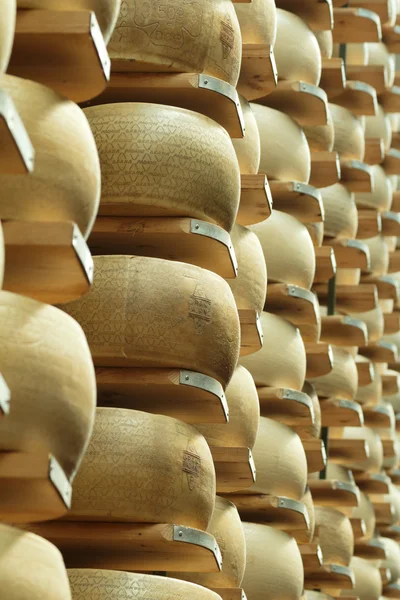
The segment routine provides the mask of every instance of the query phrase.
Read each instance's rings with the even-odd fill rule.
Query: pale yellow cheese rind
[[[318,529],[318,541],[321,548],[325,563],[340,564],[338,565],[348,566],[352,557],[354,550],[354,537],[350,519],[338,510],[329,507],[315,506],[315,524]]]
[[[16,0],[3,0],[1,8],[0,31],[0,75],[5,72],[8,64],[11,53],[13,43],[16,17]]]

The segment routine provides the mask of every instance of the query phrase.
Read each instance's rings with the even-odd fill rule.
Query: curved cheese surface
[[[343,439],[359,439],[366,440],[369,448],[369,457],[366,459],[353,462],[350,461],[346,466],[350,469],[360,471],[367,471],[373,473],[379,473],[381,470],[383,462],[383,449],[381,440],[377,433],[371,428],[363,426],[364,427],[345,427],[343,431]]]
[[[354,574],[355,580],[355,585],[352,591],[361,600],[377,600],[381,597],[382,591],[382,580],[380,574],[379,568],[375,567],[370,561],[357,557],[353,557],[350,566]]]
[[[336,397],[349,400],[353,399],[356,393],[358,384],[358,373],[355,361],[351,353],[347,350],[336,346],[332,346],[333,358],[333,368],[331,372],[327,374],[310,380],[312,382],[319,397]]]
[[[380,212],[389,211],[391,207],[393,195],[393,189],[389,179],[380,165],[373,165],[372,167],[373,185],[372,192],[368,193],[355,193],[356,204],[362,208],[365,206],[379,211]]]
[[[370,266],[369,273],[374,276],[386,275],[389,264],[389,248],[383,236],[379,235],[372,238],[364,239],[363,242],[368,246],[370,253]]]
[[[184,0],[171,0],[167,3],[142,0],[123,0],[115,29],[110,41],[108,50],[112,60],[119,59],[148,63],[143,67],[137,67],[141,71],[151,70],[160,71],[171,70],[176,72],[201,73],[214,76],[236,86],[240,70],[242,43],[239,23],[231,0],[203,0],[199,2],[188,2]]]
[[[325,151],[332,152],[334,145],[334,125],[329,107],[327,107],[327,125],[318,125],[304,126],[303,130],[305,134],[311,151]]]
[[[328,59],[332,58],[333,50],[333,38],[331,30],[322,30],[318,31],[314,31],[314,34],[317,40],[321,53],[321,58],[328,58]]]
[[[13,43],[16,17],[16,0],[3,0],[1,9],[0,32],[0,75],[5,72],[9,61]]]
[[[339,155],[342,160],[357,160],[362,161],[364,157],[365,148],[364,131],[360,119],[354,115],[348,110],[341,106],[333,104],[329,104],[329,108],[332,116],[334,127],[334,149]]]
[[[12,409],[6,419],[0,420],[0,450],[47,452],[52,453],[63,468],[68,478],[72,479],[78,467],[88,442],[93,423],[96,400],[96,385],[93,364],[87,342],[80,326],[70,317],[56,308],[16,294],[0,291],[0,357],[1,371],[11,391]]]
[[[318,537],[324,559],[324,563],[330,563],[348,566],[352,557],[354,549],[354,537],[352,527],[349,518],[339,511],[335,509],[326,507],[316,506],[315,509],[316,520],[315,524],[318,529]]]
[[[385,78],[385,87],[391,88],[394,84],[396,66],[395,65],[395,54],[390,53],[387,46],[382,42],[368,43],[368,65],[380,65],[384,66]]]
[[[234,138],[232,141],[238,160],[241,174],[257,174],[259,170],[260,160],[260,135],[254,114],[249,102],[240,95],[240,101],[244,119],[245,127],[245,134],[243,138]]]
[[[341,184],[334,184],[334,185],[320,189],[325,211],[325,215],[324,228],[325,236],[336,239],[355,239],[358,227],[358,214],[353,192],[349,192],[347,188]]]
[[[359,506],[353,508],[352,517],[363,519],[366,527],[366,531],[365,536],[361,539],[367,540],[371,539],[375,532],[376,522],[375,514],[373,505],[370,500],[367,494],[366,494],[360,490],[359,501]]]
[[[230,232],[235,220],[240,196],[240,172],[237,159],[231,140],[225,129],[209,118],[189,110],[147,103],[118,103],[91,107],[84,109],[97,144],[102,170],[102,189],[100,211],[101,215],[172,216],[192,217],[213,221]]]
[[[388,116],[384,111],[381,105],[378,105],[378,111],[376,115],[372,116],[365,116],[365,134],[367,138],[370,137],[379,138],[383,140],[385,149],[386,150],[390,149],[392,137],[392,132],[390,120]]]
[[[242,36],[243,44],[262,44],[274,46],[276,40],[277,30],[277,13],[274,0],[252,0],[252,4],[235,4],[235,9],[239,22]]]

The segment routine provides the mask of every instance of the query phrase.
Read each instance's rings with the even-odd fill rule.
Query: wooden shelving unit
[[[244,226],[253,224],[264,221],[271,216],[273,202],[270,187],[266,176],[262,174],[256,175],[241,175],[241,192],[240,203],[237,218],[237,223]]]

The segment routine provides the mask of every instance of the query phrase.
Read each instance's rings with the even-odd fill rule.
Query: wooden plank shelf
[[[376,520],[377,525],[391,525],[393,521],[394,517],[394,507],[390,501],[379,501],[371,499],[373,506],[375,514]]]
[[[36,81],[51,88],[75,102],[83,102],[95,97],[105,89],[110,75],[111,64],[103,37],[94,12],[86,10],[69,11],[47,10],[18,10],[17,15],[16,28],[13,49],[8,69],[9,74]]]
[[[382,387],[382,392],[383,396],[388,396],[396,394],[400,392],[400,373],[393,373],[387,372],[381,375]]]
[[[364,162],[369,165],[373,165],[382,163],[384,159],[385,154],[384,141],[382,138],[365,138],[365,147]]]
[[[382,592],[382,595],[386,598],[400,599],[400,584],[398,583],[392,583],[386,586],[385,586]]]
[[[394,313],[385,314],[383,315],[384,321],[384,335],[388,335],[390,334],[397,333],[400,329],[400,312],[392,312]]]
[[[390,525],[392,526],[380,527],[380,536],[388,538],[393,539],[398,542],[400,542],[400,526],[398,525]]]
[[[272,46],[265,44],[242,44],[242,56],[241,69],[237,88],[239,93],[246,98],[253,99],[255,96],[262,97],[273,92],[276,87],[278,80],[278,73],[276,63]]]
[[[319,568],[312,572],[305,573],[305,579],[304,584],[306,589],[313,590],[320,590],[325,591],[343,589],[353,589],[355,584],[354,576],[351,568],[335,564],[324,564]]]
[[[329,100],[343,93],[346,87],[346,75],[344,62],[342,58],[322,58],[322,72],[319,85],[326,93]]]
[[[364,407],[363,411],[364,415],[364,422],[367,427],[376,428],[388,428],[392,429],[394,426],[393,414],[390,409],[383,404],[379,404],[379,405],[371,407]]]
[[[323,557],[321,548],[319,544],[313,543],[306,544],[298,544],[303,564],[304,571],[305,573],[312,572],[321,567],[323,563]]]
[[[376,14],[369,10],[361,8],[334,8],[334,18],[333,41],[340,44],[350,43],[373,42],[377,42],[381,40],[382,36],[382,31],[380,19]]]
[[[8,414],[10,410],[11,393],[9,388],[4,378],[0,372],[0,419]]]
[[[364,312],[372,310],[377,307],[378,301],[377,285],[369,284],[362,284],[360,285],[336,285],[336,305],[338,311],[347,313]],[[313,289],[317,293],[320,304],[326,305],[328,298],[328,287],[324,284],[316,284]]]
[[[301,426],[309,426],[314,423],[315,417],[312,401],[308,395],[303,392],[286,388],[258,387],[257,390],[259,399],[261,416],[276,420],[290,427]]]
[[[323,243],[334,248],[336,261],[338,268],[359,268],[363,270],[369,269],[370,265],[370,253],[369,248],[366,243],[359,240],[347,239],[334,240],[330,239],[326,239]]]
[[[389,493],[390,479],[386,474],[379,473],[375,474],[366,472],[355,472],[355,480],[357,485],[362,492],[369,494],[385,494]]]
[[[390,473],[390,478],[393,484],[398,485],[400,485],[400,469],[393,469]],[[388,492],[386,493],[389,493],[389,489]]]
[[[354,8],[366,8],[370,10],[378,15],[382,23],[386,23],[390,18],[389,5],[387,0],[350,0],[347,5]],[[345,2],[341,3],[345,5]]]
[[[395,273],[399,271],[400,271],[400,250],[396,249],[394,252],[390,252],[389,256],[389,260],[388,273]]]
[[[367,532],[366,524],[364,520],[360,518],[356,518],[352,517],[350,520],[353,532],[354,538],[355,542],[356,541],[365,536]]]
[[[328,98],[324,90],[318,87],[302,81],[287,81],[283,80],[278,83],[276,88],[272,92],[265,96],[256,100],[257,103],[276,109],[288,115],[302,126],[326,125],[328,116],[327,109]]]
[[[302,183],[293,181],[289,182],[283,182],[274,180],[269,182],[275,210],[283,211],[290,214],[303,223],[320,222],[324,220],[324,209],[321,194],[315,187]]]
[[[229,419],[229,411],[223,388],[217,380],[201,373],[180,369],[130,368],[96,367],[97,397],[97,406],[131,409],[170,416],[188,423],[226,423]]]
[[[400,52],[400,27],[398,23],[394,27],[386,26],[383,27],[383,41],[391,53],[396,53],[396,54]]]
[[[381,567],[380,568],[380,574],[383,586],[389,584],[391,577],[391,571],[389,568]]]
[[[243,589],[239,588],[211,588],[209,589],[220,596],[222,600],[247,600],[247,597]]]
[[[400,431],[400,413],[396,413],[395,418],[395,428],[397,433],[399,433]]]
[[[378,106],[376,89],[371,86],[360,81],[347,80],[344,90],[340,93],[337,94],[331,93],[330,97],[330,101],[346,108],[356,115],[363,116],[373,116],[377,114]]]
[[[336,273],[336,262],[335,253],[333,248],[329,246],[323,246],[321,247],[316,247],[315,250],[316,264],[316,268],[314,278],[314,284],[319,283],[325,283],[332,279]]]
[[[225,497],[235,504],[242,520],[270,525],[277,529],[287,532],[300,542],[309,542],[309,536],[310,523],[308,511],[304,503],[286,497],[263,494],[230,494]]]
[[[38,454],[25,452],[3,451],[0,455],[0,522],[13,523],[22,523],[40,521],[59,518],[67,513],[70,508],[72,492],[71,486],[63,470],[55,458],[45,453]]]
[[[400,212],[400,191],[394,191],[393,194],[392,201],[391,210],[395,212]]]
[[[379,298],[380,299],[391,299],[397,302],[399,297],[400,291],[400,283],[395,279],[389,275],[385,276],[377,277],[365,275],[361,275],[361,282],[364,284],[375,284]]]
[[[353,160],[349,161],[341,161],[341,183],[346,186],[349,191],[354,192],[371,192],[373,183],[371,166],[359,161]]]
[[[47,222],[3,221],[3,227],[6,255],[3,289],[9,291],[31,297],[40,301],[51,304],[68,302],[76,299],[88,292],[93,280],[93,262],[90,252],[82,235],[77,225],[71,222]]]
[[[387,176],[388,175],[400,175],[400,151],[394,148],[390,148],[386,153],[382,166]]]
[[[326,467],[327,460],[327,456],[325,447],[324,443],[322,439],[314,438],[309,438],[307,439],[302,439],[302,442],[306,456],[308,472],[313,473],[318,472],[322,470]]]
[[[332,0],[303,0],[302,2],[298,2],[298,0],[276,0],[276,7],[298,14],[313,30],[321,30],[332,29],[333,25],[333,17]]]
[[[363,541],[357,540],[354,547],[354,555],[367,560],[381,560],[386,558],[386,553],[384,544],[378,539],[371,538],[373,539],[367,541]]]
[[[395,113],[400,112],[400,86],[394,86],[389,89],[385,89],[379,96],[379,102],[382,107],[386,113]]]
[[[322,427],[340,427],[344,426],[361,427],[364,423],[364,419],[362,407],[357,402],[341,399],[334,398],[332,399],[320,400],[321,418]]]
[[[377,236],[381,233],[382,229],[382,222],[381,213],[374,210],[368,210],[358,209],[358,222],[357,239],[366,239]]]
[[[321,341],[333,344],[339,346],[355,346],[366,345],[368,341],[368,332],[365,322],[360,319],[356,319],[351,317],[339,315],[321,317]]]
[[[363,347],[359,347],[359,353],[363,356],[368,358],[374,362],[381,363],[388,363],[397,361],[398,357],[398,353],[397,348],[394,344],[381,340],[380,340],[375,343]]]
[[[370,453],[369,447],[367,441],[362,439],[331,439],[330,437],[328,447],[329,461],[346,466],[350,462],[366,460],[369,457]]]
[[[320,322],[318,301],[316,295],[308,290],[289,284],[278,283],[268,285],[268,291],[265,306],[265,310],[278,315],[293,323],[299,328],[304,342],[318,342],[320,331]]]
[[[108,85],[104,92],[86,105],[94,105],[121,102],[147,102],[175,106],[195,111],[212,119],[224,127],[232,138],[243,138],[245,129],[244,120],[237,91],[234,87],[223,81],[213,77],[201,74],[168,73],[113,72]],[[133,67],[133,63],[128,64]]]
[[[98,216],[95,222],[88,241],[89,248],[94,255],[106,255],[113,254],[146,256],[178,261],[193,264],[212,271],[224,278],[233,278],[237,276],[237,262],[230,236],[225,230],[215,224],[196,219],[175,217],[130,217]]]
[[[140,572],[145,571],[220,572],[222,565],[221,553],[215,538],[210,534],[200,530],[175,524],[126,523],[56,521],[26,526],[30,530],[53,543],[61,551],[67,568],[90,568]]]
[[[386,84],[385,67],[382,65],[346,65],[346,76],[348,80],[362,82],[373,88],[379,95],[385,92],[386,88]]]
[[[318,188],[327,187],[339,182],[341,178],[341,170],[339,156],[336,152],[311,152],[311,169],[310,184]]]
[[[333,353],[330,344],[320,342],[318,343],[305,343],[306,354],[307,358],[306,379],[318,377],[325,375],[331,372],[333,368]]]
[[[392,132],[391,148],[392,147],[398,149],[400,149],[400,133],[398,132]],[[398,194],[398,192],[394,192],[394,194]],[[398,210],[398,206],[397,209],[395,210]]]
[[[360,387],[368,385],[374,381],[375,376],[372,363],[371,361],[356,361],[356,366],[358,374],[358,384]]]
[[[325,479],[325,480],[319,479],[321,480],[310,480],[309,483],[314,505],[318,506],[333,507],[359,507],[360,494],[359,489],[355,484],[341,481]]]
[[[213,458],[216,475],[216,489],[217,493],[227,493],[250,487],[256,480],[256,470],[251,450],[243,447],[224,447],[210,446],[210,450]]]
[[[28,134],[13,102],[11,98],[5,91],[0,88],[0,174],[27,174],[33,172],[35,152]]]
[[[270,187],[266,176],[262,174],[254,175],[241,175],[241,191],[240,202],[236,220],[240,225],[245,226],[261,222],[267,219],[271,216],[273,202]]]
[[[241,337],[240,356],[245,356],[256,352],[262,348],[264,336],[260,319],[258,314],[256,311],[249,309],[238,309],[238,311],[241,329]]]

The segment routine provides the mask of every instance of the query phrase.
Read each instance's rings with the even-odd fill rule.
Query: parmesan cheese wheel
[[[1,220],[0,223],[0,290],[2,287],[4,274],[5,256],[4,240],[2,228],[1,224]]]
[[[351,65],[358,65],[365,66],[368,64],[369,54],[369,44],[364,42],[365,43],[350,43],[346,44],[346,64]],[[340,49],[340,44],[335,45],[334,55],[339,57]]]
[[[383,339],[388,342],[395,344],[395,347],[396,345],[398,351],[400,352],[400,332],[395,332],[397,333],[389,334],[385,335]]]
[[[252,449],[255,443],[259,425],[260,411],[259,401],[257,391],[252,377],[248,371],[242,366],[238,366],[225,392],[229,410],[229,422],[225,424],[218,424],[196,425],[196,427],[205,437],[208,443],[212,446],[237,447],[243,447]]]
[[[329,103],[329,108],[332,116],[334,127],[334,149],[339,155],[342,160],[358,160],[362,161],[364,157],[365,147],[364,130],[360,119],[354,115],[347,109],[338,105]]]
[[[328,187],[322,188],[321,192],[325,213],[324,232],[326,237],[337,239],[355,239],[358,227],[358,214],[354,196],[344,185],[339,183]]]
[[[0,525],[0,576],[2,596],[6,600],[71,600],[71,596],[67,574],[61,554],[57,548],[46,540],[34,534],[1,524]]]
[[[327,125],[318,125],[304,126],[303,130],[306,136],[310,150],[314,152],[324,151],[331,152],[334,146],[334,127],[331,113],[327,105]]]
[[[321,76],[322,64],[320,47],[316,38],[313,32],[309,27],[299,16],[281,9],[277,9],[277,36],[274,50],[279,76],[280,79],[301,81],[318,86]]]
[[[326,475],[326,479],[331,479],[349,483],[354,483],[354,478],[351,471],[347,468],[341,465],[336,464],[328,460],[327,464]]]
[[[316,223],[307,223],[306,226],[312,240],[314,246],[317,247],[321,247],[322,245],[324,233],[324,223],[322,222],[318,222]]]
[[[393,395],[385,397],[384,400],[389,403],[390,403],[396,413],[400,412],[400,393],[398,393]]]
[[[376,522],[375,514],[373,505],[369,498],[367,494],[366,494],[360,490],[359,495],[359,506],[354,508],[353,507],[352,517],[362,519],[365,524],[365,534],[362,539],[367,540],[371,539],[375,532]]]
[[[215,474],[213,460],[208,446],[204,438],[195,428],[173,418],[126,409],[98,408],[92,438],[75,481],[71,512],[65,517],[70,520],[120,522],[144,522],[175,523],[204,530],[208,527],[214,507],[215,495]]]
[[[306,492],[301,499],[301,502],[306,506],[309,518],[309,538],[312,542],[314,536],[315,526],[315,508],[311,492],[309,487],[307,484],[306,488]]]
[[[384,111],[381,105],[378,105],[378,111],[376,115],[372,116],[365,116],[365,136],[368,138],[379,138],[383,140],[384,144],[385,150],[389,150],[391,145],[392,135],[390,120]]]
[[[380,598],[382,591],[382,581],[379,569],[373,565],[370,561],[357,557],[353,557],[351,561],[350,566],[354,574],[355,582],[355,587],[350,591],[361,600],[377,600]],[[341,596],[348,595],[348,590],[341,590]]]
[[[68,0],[61,3],[57,0],[17,0],[18,8],[31,9],[60,10],[66,11],[71,10],[71,11],[88,10],[95,12],[97,20],[102,31],[106,43],[108,43],[115,26],[121,5],[121,0]]]
[[[382,309],[379,305],[378,307],[372,310],[361,313],[352,313],[351,316],[355,318],[360,319],[366,324],[368,333],[368,342],[374,342],[379,340],[383,336],[384,330],[384,318]]]
[[[93,423],[96,400],[96,385],[93,364],[85,337],[79,325],[71,318],[56,308],[3,290],[0,294],[0,357],[1,371],[10,389],[12,397],[12,409],[6,419],[0,420],[0,451],[25,451],[52,453],[61,465],[69,479],[73,478],[88,443]]]
[[[245,534],[247,555],[245,574],[242,586],[248,600],[264,600],[268,598],[278,598],[286,600],[299,600],[302,594],[304,581],[304,573],[301,555],[295,539],[286,533],[269,526],[245,522],[243,525]]]
[[[349,518],[339,511],[333,508],[328,507],[316,506],[315,511],[316,526],[318,529],[318,539],[322,552],[325,563],[339,564],[345,566],[349,565],[354,549],[354,537],[352,527]]]
[[[69,569],[67,573],[69,578],[73,600],[122,600],[134,598],[138,600],[173,600],[190,598],[192,600],[220,600],[220,596],[210,590],[195,584],[166,577],[118,571],[86,569]]]
[[[268,281],[287,283],[310,289],[314,279],[315,271],[315,252],[311,237],[306,227],[293,216],[283,212],[273,210],[269,219],[251,226],[250,229],[257,235],[260,240],[268,270]]]
[[[217,496],[215,502],[215,506],[211,521],[207,530],[210,534],[214,536],[220,548],[222,556],[222,571],[215,573],[171,573],[170,575],[177,578],[187,580],[200,585],[211,588],[235,588],[240,587],[244,575],[246,560],[246,545],[242,523],[239,514],[235,505],[226,499]]]
[[[390,182],[384,171],[380,165],[372,166],[373,185],[372,192],[368,193],[355,193],[356,204],[361,207],[365,207],[372,208],[380,212],[384,212],[390,210],[392,202],[393,192]]]
[[[316,392],[319,397],[338,397],[344,399],[352,400],[356,394],[358,382],[358,373],[354,358],[348,350],[336,346],[332,346],[333,358],[333,368],[331,372],[325,375],[311,379],[309,380],[315,387]]]
[[[95,270],[94,282],[90,292],[78,300],[61,307],[80,322],[87,336],[96,366],[119,366],[181,368],[197,371],[219,380],[226,387],[237,364],[239,352],[240,323],[234,299],[228,284],[220,277],[211,272],[192,265],[152,258],[131,256],[94,256]]]
[[[391,125],[392,133],[394,132],[398,132],[399,128],[400,121],[399,120],[399,113],[388,113],[388,117]],[[395,185],[394,190],[398,189],[397,188],[397,182],[398,178],[397,174],[394,178]]]
[[[213,221],[227,230],[231,229],[235,220],[240,197],[240,175],[239,166],[232,143],[225,129],[209,118],[186,109],[143,103],[120,103],[90,107],[85,110],[98,147],[102,171],[102,192],[100,210],[101,215],[172,216],[192,217]]]
[[[150,3],[146,0],[124,0],[108,49],[111,60],[138,61],[138,71],[174,71],[192,73],[203,73],[216,77],[236,86],[238,80],[241,63],[242,40],[239,23],[231,0],[203,0],[199,2],[187,2],[183,0],[170,0],[168,4]]]
[[[386,45],[382,42],[378,42],[374,43],[368,43],[368,65],[379,65],[384,66],[386,88],[387,87],[391,88],[394,84],[395,74],[395,55],[390,53]]]
[[[373,378],[372,382],[364,386],[360,386],[355,397],[355,401],[363,405],[375,405],[379,403],[382,396],[382,382],[380,374],[375,363],[370,363],[373,371]]]
[[[2,11],[0,23],[0,75],[6,71],[11,53],[13,43],[16,17],[16,0],[3,0],[1,11]]]
[[[384,544],[387,555],[386,559],[382,561],[382,567],[390,569],[391,575],[391,582],[396,581],[400,576],[400,549],[399,545],[397,541],[389,538],[381,537],[380,540]]]
[[[387,272],[389,264],[389,249],[384,237],[380,235],[372,238],[364,239],[363,242],[368,246],[370,253],[370,264],[369,273],[374,276],[378,276],[385,275]]]
[[[236,279],[229,279],[228,283],[233,293],[238,309],[250,309],[259,313],[263,310],[265,302],[267,290],[267,269],[262,246],[256,234],[251,231],[247,228],[240,225],[235,225],[231,234],[231,238],[238,264],[238,273]]]
[[[333,40],[332,31],[328,30],[323,30],[321,31],[314,31],[314,34],[317,40],[320,50],[322,58],[328,58],[328,59],[332,58],[333,50]]]
[[[302,391],[308,395],[311,400],[314,415],[314,419],[313,423],[307,426],[303,425],[298,425],[292,428],[300,435],[302,439],[311,437],[316,438],[320,438],[321,428],[321,409],[319,399],[316,393],[313,385],[306,381],[303,386]]]
[[[336,285],[358,285],[360,282],[361,273],[361,269],[357,268],[350,269],[340,268],[336,270]]]
[[[274,314],[262,312],[260,319],[262,328],[267,334],[264,339],[264,345],[258,352],[240,358],[240,364],[249,370],[257,386],[286,387],[298,390],[302,389],[304,383],[306,368],[306,355],[303,341],[298,329],[286,320]]]
[[[307,480],[307,462],[302,442],[298,435],[289,427],[279,422],[265,417],[261,417],[257,438],[253,451],[253,455],[257,473],[256,482],[249,488],[239,493],[282,495],[300,501],[305,492]]]
[[[379,473],[381,470],[383,462],[383,452],[382,443],[377,433],[372,428],[362,426],[364,427],[345,427],[343,430],[343,439],[359,439],[366,440],[369,447],[370,456],[366,459],[353,462],[350,461],[346,466],[352,470],[361,471],[367,471],[373,473]]]
[[[234,138],[232,141],[238,161],[241,174],[257,174],[259,170],[260,160],[260,136],[256,120],[252,109],[249,102],[240,95],[240,101],[244,119],[245,127],[245,134],[243,138]]]
[[[273,47],[275,43],[277,31],[277,17],[275,4],[274,0],[252,0],[252,4],[235,4],[235,10],[239,21],[242,37],[243,44],[262,44],[269,45]]]
[[[251,106],[254,113],[260,134],[261,146],[260,172],[266,174],[268,178],[284,181],[296,180],[301,182],[308,183],[311,172],[311,156],[306,136],[300,126],[286,114],[271,108],[252,103]]]
[[[0,218],[33,221],[75,221],[86,238],[89,234],[97,212],[100,196],[100,168],[96,146],[90,128],[82,111],[77,105],[38,83],[15,77],[5,75],[0,78],[0,87],[10,94],[23,121],[36,152],[34,172],[27,177],[26,174],[17,175],[0,174],[1,197],[0,202]]]

